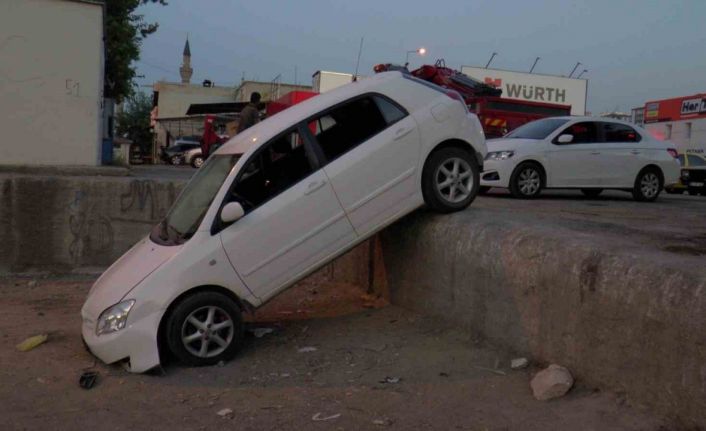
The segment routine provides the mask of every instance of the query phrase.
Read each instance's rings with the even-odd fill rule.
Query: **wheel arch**
[[[658,174],[663,187],[664,187],[664,182],[665,180],[664,173],[660,166],[656,164],[652,163],[651,163],[641,168],[637,175],[641,175],[644,171],[650,169],[654,169]]]
[[[510,176],[510,179],[514,178],[515,175],[521,166],[527,164],[533,164],[537,165],[540,169],[541,173],[542,187],[546,189],[548,180],[546,168],[543,163],[536,159],[532,158],[526,159],[521,161],[514,167]]]
[[[431,149],[426,155],[423,166],[425,167],[429,160],[434,153],[444,148],[450,148],[448,147],[457,148],[468,152],[474,156],[481,171],[483,166],[483,157],[481,153],[479,153],[471,143],[461,139],[457,138],[450,138],[440,142],[431,148]]]
[[[157,341],[160,358],[163,358],[165,354],[169,350],[166,344],[165,333],[166,322],[174,309],[178,304],[188,297],[201,292],[214,292],[222,294],[233,300],[234,302],[242,312],[253,312],[256,308],[246,301],[241,299],[231,290],[218,285],[200,285],[186,290],[173,299],[161,317],[160,320],[157,333]]]

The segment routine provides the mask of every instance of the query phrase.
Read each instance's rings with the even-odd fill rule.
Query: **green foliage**
[[[150,153],[153,140],[153,134],[150,130],[150,115],[152,108],[152,99],[149,95],[138,91],[127,98],[124,104],[123,111],[118,114],[116,120],[116,127],[117,135],[132,140],[134,144],[139,145],[142,151]]]
[[[136,73],[132,63],[139,59],[141,43],[143,39],[158,30],[158,23],[145,23],[143,15],[136,14],[135,10],[142,4],[149,3],[167,4],[167,0],[106,0],[106,20],[105,24],[106,40],[105,85],[104,89],[105,97],[113,98],[120,102],[134,92],[133,83]]]

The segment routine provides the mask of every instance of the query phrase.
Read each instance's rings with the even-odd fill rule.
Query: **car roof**
[[[260,145],[286,129],[304,120],[310,116],[339,103],[361,94],[377,91],[387,83],[394,80],[403,78],[400,72],[395,71],[376,74],[371,77],[350,83],[318,95],[286,109],[264,120],[233,137],[217,150],[216,154],[243,154],[252,148]]]
[[[543,119],[563,119],[571,121],[582,122],[586,121],[597,122],[608,122],[622,124],[630,126],[635,128],[636,125],[632,123],[608,117],[584,116],[561,116],[557,117],[548,117]]]

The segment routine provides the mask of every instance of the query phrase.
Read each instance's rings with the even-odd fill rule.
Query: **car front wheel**
[[[179,156],[172,156],[170,160],[171,164],[174,165],[181,165],[182,161],[181,157]]]
[[[240,310],[237,304],[227,296],[217,292],[199,292],[184,298],[173,310],[167,320],[165,337],[170,351],[183,364],[193,366],[213,365],[232,358],[242,344],[243,336],[243,327]]]
[[[639,173],[635,181],[632,193],[635,200],[645,202],[651,202],[657,199],[662,189],[662,179],[659,171],[654,168],[647,168]]]
[[[539,165],[531,162],[527,162],[522,164],[516,168],[511,177],[510,182],[510,191],[513,196],[519,198],[528,199],[537,197],[540,193],[544,183],[543,171]]]
[[[204,163],[204,159],[203,156],[199,155],[195,156],[194,156],[191,162],[192,167],[196,168],[200,168],[203,164]]]
[[[478,193],[480,170],[472,154],[462,149],[454,147],[446,147],[432,153],[424,167],[422,178],[422,191],[426,204],[437,212],[446,213],[462,210],[469,206]]]

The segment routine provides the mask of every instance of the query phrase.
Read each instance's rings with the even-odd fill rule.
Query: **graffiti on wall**
[[[91,205],[87,211],[80,211],[81,203],[85,195],[84,191],[77,191],[73,200],[68,207],[69,209],[69,228],[71,237],[68,251],[71,258],[74,263],[82,262],[85,257],[94,258],[111,252],[114,244],[114,230],[110,219],[104,215],[98,213],[95,209],[95,204]]]
[[[120,195],[120,209],[122,213],[133,211],[137,211],[141,212],[149,210],[149,220],[153,222],[159,221],[165,216],[167,211],[176,198],[176,191],[173,183],[167,184],[167,198],[168,202],[160,202],[159,195],[157,189],[157,183],[149,180],[133,180],[130,184],[128,190],[124,193]]]

